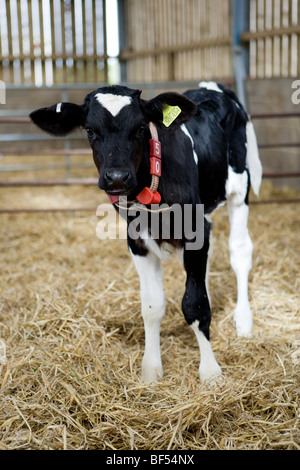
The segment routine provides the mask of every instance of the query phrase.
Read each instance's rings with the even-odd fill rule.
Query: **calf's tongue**
[[[112,205],[113,204],[117,202],[119,202],[119,196],[116,196],[107,194],[108,197]]]

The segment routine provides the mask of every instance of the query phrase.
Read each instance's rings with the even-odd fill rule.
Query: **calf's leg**
[[[248,278],[250,270],[252,266],[252,257],[253,245],[248,232],[247,224],[249,209],[247,203],[237,204],[234,197],[228,201],[228,208],[230,224],[230,229],[229,244],[231,265],[236,275],[237,281],[237,302],[234,314],[234,321],[238,336],[245,337],[251,336],[253,321],[248,296]]]
[[[187,276],[186,281],[186,288],[182,303],[182,309],[187,322],[191,327],[195,333],[200,349],[200,358],[199,373],[201,382],[209,382],[213,381],[222,374],[221,369],[215,358],[209,339],[209,329],[211,318],[211,314],[208,296],[206,288],[206,273],[207,257],[209,245],[209,225],[207,221],[205,239],[203,248],[197,251],[189,250],[185,250],[184,255],[184,264]]]
[[[161,359],[160,344],[160,324],[165,312],[165,299],[163,287],[163,279],[160,259],[154,254],[150,252],[143,256],[135,254],[130,250],[137,271],[140,279],[140,289],[142,309],[142,313],[145,331],[145,349],[142,364],[142,380],[149,383],[157,381],[158,377],[163,375],[163,371]]]

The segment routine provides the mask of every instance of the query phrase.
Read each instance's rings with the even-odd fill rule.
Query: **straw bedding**
[[[0,339],[5,342],[7,362],[0,365],[0,449],[188,449],[192,450],[231,449],[300,449],[299,375],[300,359],[299,274],[299,204],[251,206],[249,228],[255,247],[253,266],[250,278],[250,295],[255,325],[252,339],[237,338],[232,323],[236,292],[235,278],[229,264],[227,211],[224,207],[214,217],[214,255],[211,263],[210,284],[213,312],[211,335],[213,348],[224,373],[224,381],[213,389],[200,384],[198,376],[199,350],[193,333],[185,323],[180,307],[184,286],[184,273],[176,258],[164,263],[164,274],[167,310],[161,329],[162,356],[165,376],[157,385],[145,385],[139,379],[144,340],[143,324],[140,313],[139,283],[124,240],[99,240],[96,235],[96,227],[99,220],[94,213],[70,213],[1,215],[1,236]],[[96,188],[26,188],[1,191],[2,207],[47,207],[89,205],[94,206],[107,200]],[[289,190],[276,190],[264,182],[263,196],[283,195]]]

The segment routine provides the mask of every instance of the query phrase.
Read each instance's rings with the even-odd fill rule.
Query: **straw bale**
[[[1,262],[0,309],[0,339],[5,342],[7,361],[0,364],[0,449],[157,449],[188,449],[192,450],[233,449],[279,449],[292,450],[300,448],[299,404],[300,330],[299,299],[299,206],[295,204],[257,205],[251,207],[249,230],[255,245],[253,267],[250,277],[250,295],[254,316],[253,337],[248,339],[237,338],[232,323],[236,292],[235,278],[229,264],[227,211],[224,207],[214,215],[214,255],[211,263],[210,280],[213,314],[211,333],[213,347],[224,374],[224,381],[212,389],[200,384],[198,375],[199,349],[192,331],[186,326],[180,307],[185,277],[177,258],[164,263],[164,274],[167,310],[161,329],[162,357],[165,375],[158,384],[149,386],[140,381],[140,371],[144,342],[143,324],[140,313],[139,283],[124,240],[99,240],[96,235],[98,219],[94,213],[2,214],[0,228]],[[12,207],[96,206],[107,199],[95,188],[16,188],[1,191],[1,206]],[[287,189],[278,190],[264,182],[262,197],[288,196],[292,193]]]

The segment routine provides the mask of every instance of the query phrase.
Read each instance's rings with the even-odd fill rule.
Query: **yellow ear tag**
[[[163,110],[163,124],[167,127],[169,127],[181,113],[181,109],[177,106],[174,106],[166,105]]]

